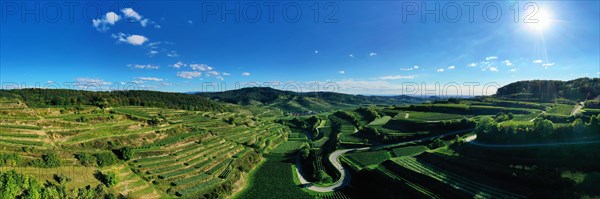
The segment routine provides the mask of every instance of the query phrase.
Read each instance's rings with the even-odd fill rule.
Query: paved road
[[[575,115],[581,111],[585,104],[583,103],[585,102],[579,102],[581,103],[577,104],[575,109],[573,109],[570,115]]]
[[[300,162],[300,156],[296,156],[296,174],[301,184],[306,188],[313,191],[318,192],[330,192],[338,190],[349,184],[351,177],[348,170],[344,168],[338,158],[348,152],[359,151],[365,151],[374,149],[379,150],[381,149],[395,147],[412,143],[428,141],[438,138],[458,134],[473,130],[471,129],[467,129],[448,133],[441,135],[433,136],[425,138],[391,144],[374,146],[357,148],[349,149],[343,149],[337,150],[332,153],[328,156],[328,159],[333,165],[340,174],[340,178],[332,185],[323,187],[317,186],[310,182],[304,178],[303,173]]]

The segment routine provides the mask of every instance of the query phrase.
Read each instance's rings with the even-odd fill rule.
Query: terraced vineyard
[[[268,152],[289,138],[290,130],[285,126],[244,113],[191,111],[159,108],[127,106],[104,109],[92,106],[70,107],[31,108],[19,101],[1,98],[0,107],[0,145],[2,153],[16,153],[18,158],[15,167],[28,168],[45,160],[39,157],[51,152],[58,153],[61,158],[60,165],[88,168],[89,172],[98,169],[102,172],[114,172],[120,181],[117,185],[110,188],[110,192],[134,198],[190,197],[206,194],[222,194],[220,187],[237,182],[241,174],[253,168],[260,159],[259,153]],[[130,158],[121,160],[101,159],[107,157],[96,154],[110,154],[128,146],[134,155]],[[87,179],[83,184],[100,184],[98,179]],[[82,185],[67,182],[67,186],[74,189]],[[82,159],[86,153],[87,160]]]
[[[386,169],[393,171],[397,170],[399,166],[424,175],[428,176],[428,177],[448,185],[456,189],[467,193],[473,197],[478,198],[500,198],[509,197],[524,198],[524,196],[512,193],[479,183],[476,179],[469,179],[446,171],[421,161],[419,161],[413,157],[401,157],[392,159],[392,161],[397,165],[391,164],[385,164]]]

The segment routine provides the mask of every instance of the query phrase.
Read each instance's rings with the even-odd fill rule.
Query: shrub
[[[105,172],[107,173],[102,173],[101,171],[97,170],[94,174],[95,177],[101,182],[108,187],[110,187],[114,186],[118,184],[118,176],[115,172],[111,171]]]
[[[54,153],[50,152],[50,153],[43,155],[42,158],[44,162],[46,167],[52,168],[53,167],[57,167],[61,165],[60,158],[59,156]]]
[[[75,155],[75,158],[79,160],[80,163],[84,166],[94,166],[97,161],[96,156],[94,156],[88,153],[79,153]]]
[[[134,156],[134,150],[132,148],[128,147],[124,147],[119,150],[119,157],[123,160],[129,160],[133,158]]]
[[[114,153],[110,152],[104,152],[96,154],[95,153],[96,160],[97,158],[97,163],[99,167],[109,166],[114,164],[117,163],[118,159]]]

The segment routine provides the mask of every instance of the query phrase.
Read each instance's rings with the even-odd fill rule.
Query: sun
[[[552,15],[550,11],[546,9],[541,9],[540,11],[532,15],[531,18],[524,20],[524,24],[529,28],[534,31],[539,32],[543,32],[549,28],[551,26],[552,22]]]

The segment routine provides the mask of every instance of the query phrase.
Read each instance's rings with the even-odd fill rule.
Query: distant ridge
[[[197,95],[203,96],[211,99],[241,105],[264,105],[279,108],[285,111],[294,112],[319,111],[324,111],[345,108],[349,108],[361,105],[401,105],[406,104],[419,103],[423,101],[422,99],[405,95],[393,96],[375,96],[355,95],[331,92],[300,92],[286,91],[275,89],[268,87],[252,87],[220,92],[206,92],[194,93]]]

